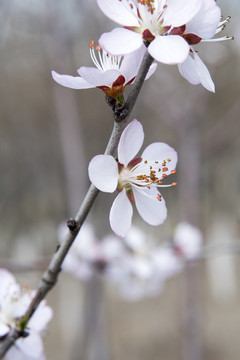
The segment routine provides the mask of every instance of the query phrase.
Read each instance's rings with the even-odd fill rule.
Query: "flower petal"
[[[202,2],[202,0],[192,0],[188,1],[184,0],[172,0],[167,2],[167,6],[164,12],[164,19],[163,24],[164,26],[171,25],[174,27],[177,27],[185,24],[192,19],[199,10],[201,6]]]
[[[111,228],[118,236],[123,237],[126,235],[131,225],[133,212],[132,206],[126,194],[126,190],[124,188],[123,191],[118,194],[112,205],[110,212],[110,216],[109,216]]]
[[[142,156],[143,162],[144,160],[151,161],[157,161],[162,162],[164,159],[167,163],[166,167],[169,169],[163,173],[167,174],[165,175],[170,175],[172,170],[174,170],[176,167],[178,159],[178,157],[177,153],[173,148],[166,144],[161,142],[157,142],[149,145],[143,152],[141,158]]]
[[[6,298],[10,298],[15,294],[20,292],[20,288],[15,279],[13,275],[7,270],[6,269],[0,268],[0,280],[1,278],[0,285],[0,303],[2,307],[2,303]]]
[[[33,329],[37,332],[41,332],[47,325],[50,320],[51,320],[53,313],[52,309],[48,306],[47,307],[46,302],[44,299],[40,304],[28,323],[28,327],[32,330]]]
[[[142,37],[140,33],[138,33],[122,28],[116,28],[111,31],[112,32],[104,33],[103,33],[99,39],[99,43],[102,48],[113,55],[123,55],[128,54],[138,49],[142,46]]]
[[[157,67],[157,63],[154,62],[150,67],[145,79],[146,80],[156,71]]]
[[[148,48],[150,55],[158,61],[163,63],[170,64],[175,64],[182,63],[186,58],[189,52],[189,46],[187,42],[180,36],[176,35],[169,35],[165,36],[157,36],[150,44]]]
[[[54,71],[52,71],[52,76],[55,81],[59,84],[66,87],[74,89],[84,89],[93,88],[94,86],[86,81],[80,77],[79,76],[75,77],[68,75],[62,75]]]
[[[120,0],[97,0],[98,5],[104,14],[112,20],[117,23],[124,26],[139,26],[139,23],[137,17],[137,12],[135,4],[131,1],[125,0],[118,1]]]
[[[199,77],[196,70],[196,66],[194,61],[192,57],[189,55],[185,61],[183,63],[179,64],[178,63],[178,68],[181,75],[192,84],[196,85],[200,83]]]
[[[118,181],[118,167],[117,163],[113,157],[109,155],[97,155],[89,162],[88,172],[90,180],[100,191],[112,193],[116,190]]]
[[[143,219],[145,221],[149,224],[155,226],[162,224],[165,220],[167,216],[167,210],[164,199],[160,201],[157,199],[159,193],[156,187],[152,187],[149,189],[143,189],[136,187],[132,188],[134,195],[136,207],[140,215]]]
[[[88,83],[93,85],[94,87],[101,86],[107,86],[111,87],[113,83],[121,74],[119,70],[115,69],[108,70],[104,71],[93,67],[80,67],[78,70],[79,75]]]
[[[208,90],[212,92],[215,92],[215,86],[210,74],[206,66],[200,58],[198,54],[194,51],[194,61],[196,66],[196,70],[199,77],[199,79],[202,85]]]
[[[139,151],[143,143],[144,137],[143,127],[142,126],[140,122],[135,119],[125,128],[125,129],[122,134],[118,145],[118,161],[126,167],[128,164],[134,157]]]
[[[221,17],[221,11],[214,0],[203,0],[201,9],[199,11],[186,25],[186,28],[185,33],[191,33],[195,34],[204,39],[209,39],[213,37],[215,33]]]
[[[142,44],[142,45],[139,49],[135,51],[130,54],[125,55],[123,59],[121,64],[120,69],[121,74],[125,77],[126,82],[127,82],[134,78],[137,74],[142,61],[143,57],[147,50],[144,44]]]
[[[1,321],[0,322],[0,337],[4,336],[5,335],[9,332],[9,328],[6,324]]]
[[[40,335],[33,331],[32,331],[28,337],[24,338],[19,338],[16,342],[16,344],[17,348],[25,354],[25,358],[26,360],[27,356],[32,357],[38,359],[38,356],[42,356],[41,355],[43,351],[43,344]]]

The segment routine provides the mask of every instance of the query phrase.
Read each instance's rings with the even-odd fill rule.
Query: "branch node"
[[[123,106],[120,108],[116,108],[114,112],[114,117],[116,122],[120,122],[124,120],[128,115],[129,111],[127,107]]]
[[[80,225],[75,219],[71,218],[67,221],[67,225],[70,231],[76,233],[74,232],[78,232],[80,228]]]

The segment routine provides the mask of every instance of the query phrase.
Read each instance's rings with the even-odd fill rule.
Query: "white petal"
[[[7,297],[11,298],[10,297],[15,293],[18,293],[20,290],[20,288],[15,279],[13,275],[8,271],[6,269],[0,268],[0,280],[1,278],[0,285],[0,305],[2,302]]]
[[[177,153],[173,148],[166,144],[161,142],[156,142],[158,143],[153,143],[148,146],[144,151],[142,155],[143,161],[145,160],[152,161],[157,161],[161,162],[165,159],[167,163],[166,167],[169,169],[164,173],[167,175],[171,174],[171,170],[174,170],[176,167],[178,159],[178,157]],[[170,158],[170,161],[166,160]]]
[[[54,71],[52,71],[52,76],[55,81],[59,84],[66,87],[74,89],[84,89],[93,88],[94,86],[90,84],[80,77],[79,76],[75,77],[68,75],[61,75]]]
[[[142,61],[143,57],[147,50],[144,44],[142,44],[142,45],[139,49],[135,51],[130,54],[125,55],[123,59],[121,64],[120,69],[121,74],[125,77],[126,82],[130,81],[133,78],[137,75],[140,66]]]
[[[128,164],[135,156],[139,151],[143,143],[144,137],[143,127],[142,126],[140,122],[135,119],[125,128],[125,129],[122,134],[118,145],[118,161],[126,167]]]
[[[1,321],[0,322],[0,337],[4,336],[5,335],[9,332],[9,328],[6,324]]]
[[[83,79],[88,83],[93,85],[93,87],[102,86],[107,86],[111,87],[113,83],[121,74],[119,70],[113,69],[104,71],[96,68],[90,67],[80,67],[80,69],[78,69],[78,72]]]
[[[165,10],[163,15],[164,19],[163,25],[172,25],[173,27],[177,27],[185,24],[192,19],[199,10],[201,6],[202,0],[172,0],[167,2],[167,6]]]
[[[127,29],[121,28],[116,28],[111,31],[112,32],[104,33],[103,33],[99,39],[99,43],[102,48],[113,55],[125,55],[130,53],[138,49],[142,46],[142,37],[140,33],[137,33]]]
[[[176,35],[169,35],[165,36],[157,36],[150,44],[148,48],[150,55],[155,59],[160,62],[168,64],[177,64],[183,62],[186,58],[189,52],[189,46],[187,42],[180,36]]]
[[[201,8],[197,14],[194,17],[187,25],[186,23],[186,28],[185,33],[191,33],[195,34],[204,39],[209,39],[213,37],[215,33],[221,17],[221,10],[216,4],[215,0],[203,0],[203,3]]]
[[[163,197],[161,201],[157,200],[158,190],[153,186],[149,189],[143,190],[137,187],[133,187],[133,191],[136,205],[136,207],[140,215],[143,219],[145,221],[149,224],[154,226],[162,224],[165,220],[167,216],[167,209]]]
[[[145,79],[146,80],[156,71],[157,67],[157,63],[154,62],[150,67]]]
[[[196,65],[192,57],[189,55],[185,61],[183,63],[179,64],[178,63],[178,68],[181,75],[192,84],[196,85],[200,83],[199,77],[197,72],[196,69]]]
[[[199,79],[202,85],[208,90],[212,92],[215,92],[215,86],[210,74],[206,66],[195,51],[194,52],[194,59],[196,66],[196,70],[199,77]]]
[[[118,167],[117,163],[113,157],[109,155],[97,155],[90,161],[88,169],[89,176],[90,180],[100,191],[112,193],[116,190],[118,181]]]
[[[137,19],[137,13],[136,8],[133,2],[132,1],[124,0],[118,1],[120,0],[97,0],[98,5],[104,14],[108,17],[115,22],[124,26],[139,26],[138,20]]]
[[[53,313],[52,309],[48,306],[46,306],[46,301],[42,301],[41,303],[33,315],[28,323],[28,325],[30,329],[34,329],[35,331],[40,332],[45,328],[50,320],[51,320]]]
[[[28,355],[29,356],[38,359],[37,357],[41,355],[43,351],[43,344],[40,335],[34,332],[31,332],[29,336],[25,338],[20,338],[16,341],[16,345],[19,349],[21,351],[25,354],[25,358],[26,360]]]
[[[181,255],[185,257],[185,258],[192,259],[198,257],[200,253],[202,246],[203,238],[202,234],[200,230],[189,223],[187,222],[182,222],[177,225],[177,226],[174,233],[174,243],[177,248],[179,248]]]
[[[110,220],[110,224],[112,229],[118,236],[123,237],[126,235],[131,225],[133,212],[132,206],[126,194],[126,190],[124,188],[123,191],[118,194],[112,205],[109,218]]]

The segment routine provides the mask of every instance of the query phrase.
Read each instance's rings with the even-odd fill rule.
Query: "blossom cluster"
[[[98,46],[93,40],[89,45],[91,58],[95,67],[82,67],[78,69],[79,76],[62,75],[52,70],[53,79],[61,85],[75,89],[84,89],[96,87],[103,91],[109,104],[117,104],[124,105],[124,90],[126,86],[134,83],[144,56],[148,52],[152,58],[159,62],[170,65],[177,64],[180,74],[192,84],[202,84],[208,91],[215,92],[215,86],[207,68],[201,59],[195,47],[203,42],[219,41],[231,38],[227,36],[214,38],[224,28],[230,17],[225,19],[221,18],[221,11],[215,0],[97,0],[98,6],[107,17],[122,26],[100,36]],[[117,158],[106,154],[94,156],[89,165],[88,172],[92,184],[101,191],[111,193],[117,190],[119,193],[115,199],[111,208],[109,218],[111,227],[115,234],[121,237],[125,237],[131,227],[133,212],[132,204],[135,204],[138,212],[144,221],[153,226],[162,224],[167,216],[167,208],[158,187],[177,186],[175,181],[170,184],[163,183],[166,177],[176,173],[177,153],[173,148],[162,142],[157,142],[149,145],[143,152],[140,157],[136,157],[143,143],[144,135],[141,123],[135,119],[123,131],[119,142]],[[146,76],[147,80],[156,70],[157,64],[153,63],[150,67]]]
[[[17,327],[22,332],[23,336],[17,340],[7,353],[5,356],[6,360],[44,360],[45,358],[42,340],[41,339],[41,333],[46,327],[52,316],[52,311],[50,307],[46,305],[45,299],[42,301],[30,320],[26,319],[25,314],[36,292],[30,290],[26,287],[22,289],[20,287],[11,273],[4,269],[0,269],[0,339],[4,339],[8,334],[12,327]]]
[[[182,222],[177,225],[171,242],[165,242],[160,245],[156,245],[151,237],[136,226],[132,226],[124,240],[124,242],[114,235],[108,235],[101,239],[97,239],[92,226],[88,223],[84,224],[63,264],[63,270],[83,281],[90,281],[94,276],[98,276],[114,285],[118,287],[120,296],[127,300],[132,301],[138,300],[144,297],[150,297],[158,295],[163,289],[167,280],[183,271],[186,262],[198,259],[201,254],[202,246],[202,235],[199,229],[186,222]],[[67,230],[66,225],[62,224],[59,230],[59,237],[60,241]]]
[[[195,46],[203,42],[216,41],[231,39],[234,37],[226,36],[214,38],[224,28],[230,17],[223,19],[221,15],[221,11],[215,0],[97,0],[98,6],[106,16],[118,24],[124,26],[121,28],[117,27],[110,32],[102,34],[99,39],[99,43],[96,47],[96,55],[94,41],[89,44],[91,57],[96,68],[86,67],[80,67],[78,71],[80,77],[75,77],[68,75],[61,75],[53,70],[52,75],[55,81],[64,86],[76,89],[83,89],[97,87],[103,90],[107,96],[116,97],[118,92],[122,93],[126,85],[134,81],[140,65],[142,57],[146,49],[155,60],[165,64],[177,64],[180,74],[192,84],[196,85],[201,83],[208,91],[215,92],[215,86],[208,69],[199,56]],[[156,69],[155,63],[149,71],[148,78]]]

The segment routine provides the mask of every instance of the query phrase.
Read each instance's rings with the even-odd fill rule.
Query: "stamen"
[[[229,40],[234,40],[234,36],[230,36],[229,35],[222,37],[218,38],[214,38],[210,39],[202,40],[202,42],[215,42]]]

